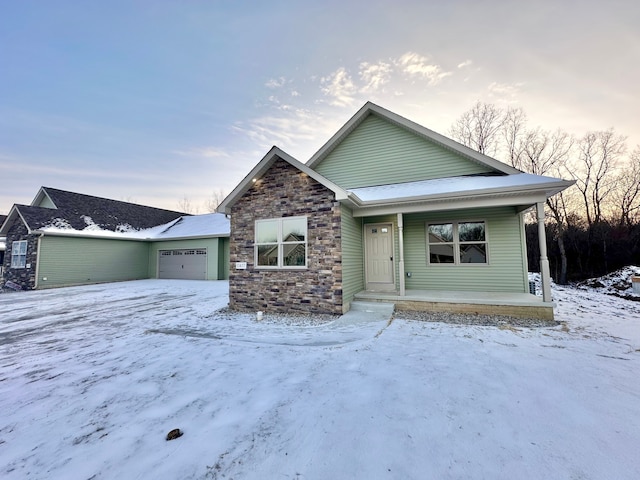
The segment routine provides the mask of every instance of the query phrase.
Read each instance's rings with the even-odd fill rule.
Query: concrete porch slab
[[[506,315],[522,318],[534,318],[548,320],[553,320],[553,309],[555,304],[551,302],[543,302],[541,297],[525,293],[481,292],[459,291],[437,291],[407,290],[406,295],[401,296],[396,292],[380,292],[362,291],[355,296],[356,302],[366,302],[393,303],[398,310],[446,312],[454,313]]]

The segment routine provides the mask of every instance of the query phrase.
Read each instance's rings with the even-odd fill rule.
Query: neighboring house
[[[291,311],[341,314],[356,300],[394,302],[398,309],[438,310],[499,313],[528,317],[553,318],[553,308],[544,230],[544,202],[573,183],[567,180],[527,174],[473,150],[376,105],[367,102],[305,165],[274,146],[222,203],[217,211],[231,215],[230,254],[230,308],[242,310]],[[537,209],[543,285],[543,298],[529,294],[523,212],[533,207]]]
[[[227,278],[229,222],[223,214],[192,215],[50,188],[42,187],[30,205],[14,205],[0,228],[0,236],[6,235],[6,248],[2,284],[10,281],[25,290],[147,278],[222,279]]]

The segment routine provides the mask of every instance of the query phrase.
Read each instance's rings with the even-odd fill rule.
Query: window
[[[11,268],[25,268],[26,266],[27,240],[17,241],[12,242],[11,261]]]
[[[427,225],[427,258],[429,264],[487,264],[487,244],[486,227],[484,221],[475,221],[471,222],[432,223]]]
[[[307,217],[288,217],[279,219],[259,220],[255,222],[255,252],[256,266],[260,268],[306,268]]]

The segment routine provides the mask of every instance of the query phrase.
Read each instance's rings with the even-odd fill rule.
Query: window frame
[[[485,267],[490,265],[488,223],[485,219],[465,219],[461,220],[452,220],[432,221],[426,222],[425,226],[426,254],[426,262],[428,266],[434,266],[443,267],[452,266],[457,267],[461,266],[480,267]],[[467,223],[482,223],[484,226],[484,241],[460,241],[459,230],[459,224],[464,224]],[[465,263],[461,262],[461,256],[460,245],[473,245],[475,244],[483,244],[485,247],[485,262]],[[452,242],[430,242],[429,233],[429,227],[432,225],[443,225],[446,224],[452,224]],[[435,262],[431,262],[431,254],[430,250],[432,245],[453,245],[453,255],[454,261],[449,263]]]
[[[12,241],[11,257],[10,268],[14,268],[19,269],[26,268],[27,261],[26,263],[28,246],[28,242],[29,241],[25,240]],[[24,245],[24,253],[21,253],[21,246]]]
[[[273,218],[255,220],[254,229],[254,265],[256,269],[265,270],[303,270],[308,269],[308,216],[293,216],[289,217]],[[287,221],[292,220],[304,220],[305,230],[304,241],[284,241],[283,236],[283,224]],[[293,246],[292,251],[299,245],[304,245],[304,265],[284,265],[284,251],[286,246]],[[274,222],[277,224],[276,231],[277,235],[276,242],[257,242],[258,225],[262,223],[267,223]],[[260,246],[270,246],[277,248],[277,265],[259,265],[259,255],[258,250]]]

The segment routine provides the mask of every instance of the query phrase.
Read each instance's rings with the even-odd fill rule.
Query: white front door
[[[385,223],[383,224],[365,224],[365,248],[366,286],[367,290],[391,290],[395,289],[394,282],[393,255],[393,232],[391,223]]]

